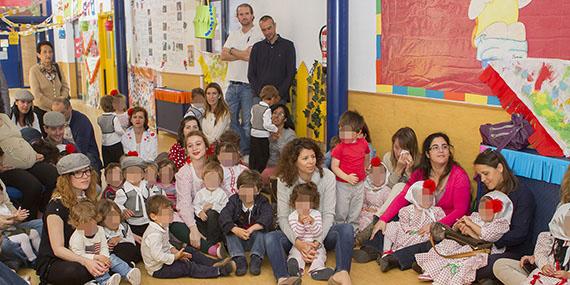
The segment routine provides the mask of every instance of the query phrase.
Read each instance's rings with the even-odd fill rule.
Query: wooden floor
[[[386,273],[380,272],[378,265],[374,262],[366,264],[352,264],[351,276],[354,285],[377,284],[420,284],[414,271],[410,270],[402,272],[396,269]],[[265,259],[262,268],[262,272],[260,276],[253,276],[249,274],[241,277],[233,276],[223,278],[207,280],[199,279],[183,278],[171,280],[166,280],[156,279],[149,276],[141,262],[138,266],[143,274],[142,284],[167,284],[171,285],[192,284],[237,284],[268,284],[276,284],[275,280],[273,276],[271,267],[267,259]],[[96,117],[100,115],[101,111],[93,108],[88,107],[79,100],[72,100],[72,105],[74,109],[84,113],[89,117],[94,126],[98,145],[101,143],[101,133],[99,128],[96,123]],[[159,146],[159,152],[168,151],[170,147],[175,141],[176,137],[160,131],[158,138]],[[33,270],[27,269],[19,271],[19,274],[32,276],[32,284],[40,284]],[[328,254],[327,266],[334,268],[335,263],[334,252]],[[308,276],[303,277],[303,284],[327,284],[324,282],[314,281]],[[124,281],[120,284],[129,284]]]

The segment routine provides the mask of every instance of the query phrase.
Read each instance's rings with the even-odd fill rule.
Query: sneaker
[[[223,276],[227,276],[231,275],[231,273],[236,271],[236,263],[232,260],[231,260],[224,265],[220,267],[219,266],[220,275]]]
[[[281,278],[279,279],[277,284],[280,285],[300,285],[302,282],[301,278],[297,277],[287,277],[285,278]]]
[[[121,281],[121,277],[120,274],[116,273],[109,278],[105,284],[106,285],[119,285]]]
[[[397,259],[392,255],[388,255],[377,259],[377,263],[378,263],[382,272],[386,272],[390,270],[399,266],[399,263]]]
[[[354,250],[353,255],[355,262],[360,263],[367,263],[374,260],[378,258],[378,254],[377,250],[371,247],[368,246],[364,246],[357,250]]]
[[[234,261],[236,265],[236,269],[235,274],[236,272],[236,276],[242,276],[246,274],[247,272],[247,261],[245,257],[243,256],[236,256],[238,257],[234,257],[233,260]]]
[[[321,269],[312,271],[310,274],[312,279],[319,281],[325,281],[329,280],[332,275],[334,275],[335,271],[331,268],[323,268]]]
[[[328,281],[328,285],[348,285],[352,284],[352,282],[349,273],[346,271],[339,271],[341,272],[336,272]]]
[[[216,258],[221,259],[226,258],[228,255],[227,251],[226,251],[224,246],[223,243],[219,242],[210,247],[208,250],[208,254]]]
[[[289,275],[292,276],[300,277],[300,270],[298,261],[294,258],[290,258],[287,262],[287,267]]]
[[[262,258],[256,255],[252,254],[250,258],[250,266],[249,270],[251,274],[256,276],[261,274],[260,273],[261,269],[261,265],[263,260]]]
[[[433,279],[430,275],[426,273],[423,273],[419,275],[418,278],[421,281],[428,282],[433,281]]]
[[[141,283],[141,273],[139,269],[137,268],[132,268],[128,273],[126,278],[131,285],[140,285]]]
[[[425,271],[421,268],[422,267],[418,265],[417,262],[414,261],[412,264],[412,269],[419,274],[423,274],[424,272]]]
[[[358,242],[361,246],[366,240],[369,240],[374,226],[376,224],[372,223],[365,228],[357,233],[355,238],[357,243]]]

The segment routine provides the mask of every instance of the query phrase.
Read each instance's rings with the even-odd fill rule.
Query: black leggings
[[[75,262],[66,261],[59,259],[57,259],[52,261],[50,265],[46,268],[42,270],[44,272],[43,276],[40,276],[40,284],[84,284],[94,279],[94,277],[90,274],[86,268],[79,263]]]
[[[197,215],[195,218],[197,227],[201,234],[205,236],[207,243],[206,247],[210,247],[218,242],[222,241],[222,233],[221,228],[219,224],[219,213],[214,210],[207,210],[206,214],[208,218],[205,222],[201,220]]]
[[[132,244],[133,243],[124,242],[116,245],[113,250],[113,253],[131,266],[131,262],[137,263],[141,261],[142,259],[140,248],[140,246],[138,247]]]
[[[45,162],[38,162],[31,168],[26,170],[20,169],[14,169],[0,173],[0,179],[8,186],[16,188],[22,192],[23,196],[20,205],[23,208],[29,210],[30,214],[27,220],[31,220],[36,219],[39,211],[43,212],[50,199],[56,184],[58,174],[55,166]]]

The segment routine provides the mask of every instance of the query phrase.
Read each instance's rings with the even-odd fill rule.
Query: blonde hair
[[[272,100],[273,98],[280,97],[280,96],[279,92],[275,86],[271,85],[266,85],[261,89],[260,94],[259,98],[260,97],[263,100]]]
[[[76,228],[80,225],[89,222],[93,220],[97,223],[102,219],[98,212],[97,208],[94,202],[87,199],[82,199],[77,204],[72,207],[69,215],[69,219],[68,223]]]
[[[52,199],[60,199],[64,207],[70,209],[74,206],[79,202],[77,195],[72,188],[71,183],[71,177],[72,173],[60,175],[57,179],[56,187],[52,195]],[[85,194],[88,200],[95,202],[97,198],[96,188],[98,179],[97,174],[94,170],[91,170],[91,181],[86,191],[85,189]]]
[[[220,182],[222,182],[224,176],[223,169],[219,163],[215,161],[209,161],[204,167],[202,180],[206,175],[206,174],[212,172],[217,173],[220,179]]]

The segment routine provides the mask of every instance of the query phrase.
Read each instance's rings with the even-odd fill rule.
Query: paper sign
[[[8,58],[8,53],[6,49],[2,48],[0,51],[0,60],[7,60]]]
[[[8,39],[1,39],[0,42],[0,47],[3,48],[7,47],[9,46],[9,42]]]
[[[19,34],[16,32],[9,32],[8,40],[10,45],[18,45],[19,43]]]

